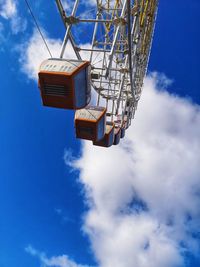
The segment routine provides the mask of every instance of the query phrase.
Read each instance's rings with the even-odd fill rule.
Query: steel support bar
[[[131,32],[132,34],[131,25],[131,0],[127,0],[127,14],[128,20],[127,18],[128,24],[128,45],[129,49],[128,53],[129,65],[129,70],[130,82],[132,94],[133,98],[135,98],[135,94],[133,88],[133,78],[132,73],[133,75],[132,70],[132,40],[131,35],[132,37]]]
[[[56,3],[61,17],[64,25],[67,30],[67,25],[65,21],[65,17],[66,17],[64,9],[60,0],[56,0]],[[77,57],[77,59],[82,60],[82,59],[79,52],[76,48],[76,45],[72,35],[70,31],[69,35],[69,39],[72,45],[74,51]]]
[[[111,51],[109,50],[101,49],[97,49],[83,48],[76,48],[81,51],[97,52],[101,53],[102,52],[108,53]],[[124,51],[118,50],[117,50],[114,52],[119,54],[122,53],[123,55]]]
[[[106,20],[102,19],[83,19],[77,18],[77,23],[81,22],[85,23],[83,22],[89,23],[93,22],[104,23],[112,23],[112,20],[110,20],[104,19]]]
[[[92,51],[90,57],[90,62],[92,62],[93,52],[94,47],[95,45],[96,35],[98,27],[98,22],[95,22],[95,23],[92,39],[92,45],[91,47]],[[101,14],[98,8],[99,7],[98,0],[97,3],[97,10],[96,19],[99,19],[101,15]]]
[[[109,60],[107,65],[106,76],[107,77],[108,77],[110,68],[111,66],[114,54],[114,52],[117,40],[119,33],[120,27],[122,26],[118,25],[114,36],[113,43],[111,49],[111,51],[109,55]],[[125,0],[123,6],[120,18],[123,18],[125,14],[126,10],[127,0]]]
[[[100,52],[98,53],[105,52],[110,52],[110,50],[105,50],[97,49],[83,48],[79,48],[79,50],[83,51],[96,52]]]
[[[67,43],[67,42],[69,38],[70,30],[72,25],[70,24],[68,25],[67,26],[66,33],[64,39],[61,49],[61,50],[60,58],[64,58],[63,57]],[[80,0],[76,0],[72,11],[71,16],[74,16],[76,13],[78,7],[79,1]]]
[[[128,64],[128,59],[130,63],[129,62],[130,79],[131,87],[131,91],[134,97],[135,92],[134,94],[133,81],[133,62],[134,60],[133,55],[132,51],[133,52],[135,45],[136,44],[132,44],[133,37],[134,31],[135,33],[136,21],[136,16],[134,16],[132,28],[131,33],[130,35],[130,27],[128,31],[130,36],[128,37],[129,45],[129,53],[127,58],[126,56],[125,66],[129,65]],[[122,77],[121,83],[120,86],[119,95],[117,101],[116,113],[118,113],[120,102],[122,92],[124,85],[125,73]],[[128,20],[128,25],[130,25],[130,15],[131,17],[130,10],[130,0],[128,0],[127,6],[129,6],[128,15],[129,19]],[[131,43],[131,47],[130,49],[130,45]],[[131,62],[131,67],[130,65]]]
[[[103,91],[112,91],[117,93],[117,90],[116,89],[112,89],[108,88],[110,89],[106,88],[98,87],[98,90]],[[120,83],[117,84],[113,82],[108,83],[114,85],[118,85]],[[105,82],[101,82],[103,84],[108,84]],[[98,82],[100,83],[100,81]],[[95,80],[95,82],[96,82],[96,81]],[[97,86],[96,87],[97,89]]]
[[[157,16],[158,8],[158,4],[159,0],[155,0],[154,7],[154,14],[150,14],[153,16],[152,27],[151,33],[150,35],[150,39],[149,48],[147,54],[148,52],[146,66],[148,66],[150,54],[151,49],[152,45],[153,37],[155,29],[155,24]],[[145,71],[145,75],[146,75],[147,69],[146,67]]]
[[[111,45],[114,43],[110,42],[104,43],[105,42],[97,42],[98,45]],[[122,41],[118,40],[117,43],[118,44],[126,44],[126,41],[120,40]]]
[[[108,8],[110,9],[106,8],[103,7],[103,10],[106,11],[121,11],[123,9],[119,8]]]
[[[121,96],[124,85],[124,84],[126,73],[123,73],[123,74],[120,85],[118,98],[117,101],[116,114],[117,114],[119,109]],[[126,57],[125,66],[127,66],[128,61],[128,57]]]

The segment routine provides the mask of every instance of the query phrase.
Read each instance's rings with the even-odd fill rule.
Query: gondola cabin
[[[121,132],[121,138],[124,138],[125,137],[125,133],[127,128],[127,120],[125,117],[122,123]]]
[[[90,140],[94,141],[98,141],[102,139],[104,137],[106,128],[106,108],[102,107],[93,106],[89,106],[84,109],[78,110],[77,110],[75,114],[75,121],[76,137],[82,139]]]
[[[121,135],[121,129],[119,125],[115,125],[114,130],[114,143],[112,144],[117,145],[118,145],[120,141]]]
[[[68,109],[79,109],[83,108],[89,104],[91,94],[90,77],[90,63],[86,61],[59,59],[51,58],[43,61],[39,69],[39,74],[38,72],[39,79],[38,84],[40,89],[43,105],[53,107]]]
[[[125,126],[122,126],[121,129],[121,136],[119,136],[123,139],[125,136]]]
[[[114,123],[116,124],[114,125],[120,127],[121,131],[120,132],[120,138],[124,138],[125,134],[125,121],[123,121],[121,120],[121,116],[118,116],[118,118]]]
[[[104,137],[99,141],[95,141],[94,140],[93,145],[98,146],[105,147],[109,147],[113,145],[114,139],[114,123],[110,122],[106,122],[106,129]]]

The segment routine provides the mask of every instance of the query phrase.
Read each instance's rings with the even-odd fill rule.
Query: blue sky
[[[74,138],[73,112],[42,107],[36,80],[29,78],[33,77],[29,48],[34,36],[34,26],[24,2],[0,0],[0,56],[1,60],[0,137],[0,149],[1,153],[0,170],[0,267],[18,266],[22,267],[51,266],[67,267],[71,265],[65,257],[76,264],[107,267],[114,262],[115,255],[123,254],[119,261],[129,255],[122,242],[112,250],[106,247],[109,240],[105,233],[111,234],[110,229],[98,224],[104,218],[109,220],[114,229],[114,219],[126,227],[125,221],[129,219],[135,228],[144,221],[149,221],[149,226],[129,234],[140,237],[139,233],[150,233],[155,221],[162,226],[162,237],[151,235],[152,244],[160,244],[161,241],[168,245],[166,254],[174,256],[168,261],[156,261],[154,266],[165,267],[184,266],[199,267],[199,234],[200,214],[198,209],[200,202],[199,194],[200,174],[198,168],[198,159],[199,113],[200,95],[199,91],[200,77],[199,73],[200,65],[199,57],[200,37],[198,23],[200,4],[199,0],[184,1],[178,0],[170,1],[164,0],[160,1],[155,34],[150,61],[149,70],[165,74],[149,77],[146,86],[150,93],[143,97],[147,106],[141,105],[134,130],[127,137],[128,143],[120,148],[115,148],[109,152],[91,148],[88,144],[84,145]],[[146,165],[141,169],[136,163],[135,170],[142,174],[146,182],[157,175],[161,178],[163,170],[168,170],[167,163],[161,155],[162,148],[153,147],[149,140],[140,140],[144,132],[152,130],[145,119],[147,116],[155,129],[152,136],[156,144],[158,135],[168,137],[172,143],[167,149],[172,152],[168,158],[181,151],[187,154],[186,147],[191,153],[188,157],[182,154],[180,158],[185,165],[189,165],[186,169],[179,167],[172,169],[169,177],[174,177],[173,184],[182,190],[170,195],[166,195],[166,199],[175,203],[174,213],[163,203],[163,207],[156,206],[159,200],[151,198],[151,194],[135,177],[132,186],[138,198],[147,203],[148,211],[141,214],[141,221],[133,214],[129,217],[122,217],[126,212],[130,200],[125,199],[125,195],[134,200],[133,193],[129,192],[128,180],[121,187],[121,180],[130,175],[122,168],[112,174],[110,168],[114,169],[121,155],[130,154],[130,158],[141,157]],[[54,50],[56,41],[64,36],[64,29],[54,3],[43,1],[29,1]],[[110,203],[115,203],[107,210],[102,209],[103,201],[99,195],[109,195]],[[107,191],[110,184],[106,182],[116,176],[116,185],[112,192]],[[148,152],[156,159],[158,155],[164,161],[144,161]],[[51,263],[50,258],[60,256],[64,259],[60,265]],[[115,205],[122,210],[121,217],[114,215]],[[31,61],[36,61],[35,54],[40,54],[40,47],[37,47]],[[148,99],[154,101],[153,106],[158,106],[151,115],[150,109],[152,104]],[[159,186],[155,192],[167,185],[163,182]],[[146,176],[146,170],[151,170],[153,175]],[[193,193],[185,191],[184,183]],[[166,220],[171,221],[172,227],[168,227]],[[170,113],[163,109],[171,106]],[[179,145],[184,150],[175,151]],[[103,255],[107,255],[110,263],[106,261]],[[138,266],[147,266],[139,261]],[[165,215],[160,211],[166,207]],[[162,118],[167,124],[161,124]],[[105,162],[103,166],[96,162]],[[139,251],[134,249],[131,255]],[[102,177],[98,177],[100,169]],[[131,262],[123,265],[128,267]],[[124,191],[119,191],[124,185]],[[176,139],[176,146],[172,141]],[[171,84],[168,79],[174,80]],[[179,185],[181,178],[183,184]],[[134,247],[132,239],[130,244]],[[101,184],[102,179],[106,184]],[[185,200],[181,201],[183,195]],[[146,254],[142,254],[144,259]]]

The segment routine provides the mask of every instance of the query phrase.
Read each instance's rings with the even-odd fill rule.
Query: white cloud
[[[20,61],[22,68],[23,72],[25,72],[30,79],[37,79],[37,75],[39,67],[42,61],[50,57],[50,56],[46,47],[39,33],[35,30],[34,31],[34,32],[30,39],[24,44],[19,47],[21,56],[20,57]],[[50,50],[53,56],[54,57],[58,57],[61,46],[61,40],[54,39],[48,38],[44,31],[43,29],[43,31],[44,35]]]
[[[200,171],[199,167],[200,157],[199,153],[200,143],[200,107],[186,100],[166,92],[163,87],[170,82],[163,75],[153,74],[146,79],[144,90],[133,124],[127,132],[126,137],[119,146],[108,149],[95,147],[89,142],[83,142],[82,157],[73,164],[80,170],[80,179],[85,187],[87,197],[90,206],[85,218],[84,230],[89,234],[93,250],[99,262],[101,267],[130,267],[134,266],[141,267],[165,267],[184,266],[183,251],[199,254],[199,240],[195,240],[193,233],[198,231],[200,224],[200,212],[199,208],[200,202]]]
[[[0,44],[4,42],[5,41],[4,32],[4,27],[2,23],[0,21]],[[0,50],[1,52],[1,48]]]
[[[27,26],[27,21],[24,19],[23,19],[17,15],[18,16],[14,16],[11,20],[11,29],[13,34],[17,34],[21,32],[24,32],[26,30]]]
[[[10,19],[11,18],[17,14],[17,10],[16,3],[14,0],[1,0],[0,3],[0,15],[6,19]]]
[[[64,8],[67,14],[67,15],[71,14],[73,7],[74,3],[71,1],[63,0],[65,1],[62,1],[63,8]]]
[[[11,32],[14,34],[17,34],[25,31],[27,27],[27,20],[19,16],[17,5],[18,5],[18,2],[14,0],[0,0],[0,16],[1,16],[5,19],[10,21]]]
[[[58,256],[56,258],[56,256],[49,258],[45,255],[45,253],[39,251],[34,248],[30,245],[25,248],[25,250],[26,252],[31,255],[38,258],[40,261],[43,267],[49,267],[47,266],[58,267],[89,267],[89,266],[78,264],[76,263],[66,255]]]
[[[37,30],[34,30],[34,31],[31,37],[25,44],[21,44],[21,45],[18,49],[20,53],[20,60],[22,71],[27,74],[27,76],[31,79],[37,80],[37,75],[39,67],[43,60],[44,60],[51,57],[50,56],[46,47],[40,35]],[[43,34],[50,50],[53,57],[55,58],[59,58],[61,50],[62,41],[60,39],[56,39],[50,38],[48,36],[42,28],[42,30]],[[69,59],[73,58],[76,59],[76,56],[70,43],[71,42],[68,42],[66,47],[65,54],[65,58],[69,58]],[[88,59],[88,52],[83,52],[82,55],[84,59]],[[88,48],[89,44],[85,44],[81,46],[87,48]]]
[[[89,142],[84,142],[80,159],[75,161],[72,155],[66,150],[65,160],[69,167],[80,169],[80,179],[84,186],[89,209],[85,217],[84,231],[88,234],[91,241],[91,245],[100,267],[130,267],[134,266],[141,267],[171,267],[184,266],[184,251],[199,254],[199,241],[192,235],[198,231],[200,224],[200,212],[199,208],[200,202],[200,171],[199,166],[200,158],[199,154],[200,140],[200,107],[187,100],[168,93],[164,88],[172,82],[163,75],[155,73],[146,78],[144,89],[133,124],[127,132],[126,137],[119,146],[113,147],[108,149],[95,147]],[[30,40],[23,46],[21,60],[24,70],[30,78],[35,79],[37,75],[37,70],[42,60],[50,57],[38,33],[34,32]],[[59,56],[61,41],[45,37],[54,56]],[[54,260],[68,260],[67,256],[51,257],[45,264],[50,263]],[[70,45],[67,49],[67,57],[71,57],[73,52]]]

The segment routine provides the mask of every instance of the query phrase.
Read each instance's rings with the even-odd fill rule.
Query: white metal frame
[[[81,51],[85,51],[91,53],[89,58],[92,68],[91,83],[98,95],[97,100],[97,105],[101,105],[104,99],[107,110],[107,116],[113,121],[120,121],[122,125],[126,119],[127,123],[126,128],[128,128],[134,116],[141,94],[144,78],[146,74],[149,57],[157,12],[158,0],[96,0],[96,18],[82,18],[75,15],[80,4],[80,0],[75,0],[73,9],[70,16],[67,16],[60,0],[56,0],[57,6],[66,29],[66,33],[63,42],[61,50],[60,58],[63,58],[68,40],[69,40],[78,59],[81,60]],[[83,23],[92,23],[95,27],[91,34],[92,43],[90,48],[81,47],[76,44],[71,29],[74,25]],[[101,53],[99,63],[95,64],[95,57]],[[99,40],[100,29],[103,40]]]

